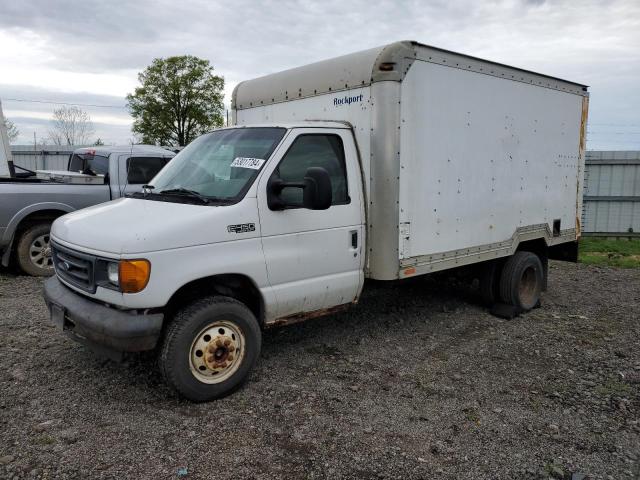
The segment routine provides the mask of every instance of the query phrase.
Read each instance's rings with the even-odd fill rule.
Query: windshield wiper
[[[179,195],[200,200],[204,204],[209,204],[211,200],[203,195],[196,191],[183,188],[173,188],[175,189],[170,189],[154,192],[158,194],[173,195]]]

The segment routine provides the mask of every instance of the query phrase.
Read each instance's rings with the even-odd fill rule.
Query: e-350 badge
[[[247,223],[245,224],[227,225],[227,229],[229,233],[246,233],[255,231],[255,224],[253,223]]]

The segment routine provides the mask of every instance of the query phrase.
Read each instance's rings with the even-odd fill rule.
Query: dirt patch
[[[512,321],[495,318],[479,305],[473,292],[441,279],[416,279],[400,283],[373,283],[368,285],[358,307],[341,314],[265,332],[262,358],[248,385],[228,399],[197,406],[177,398],[163,385],[151,361],[142,357],[121,366],[104,360],[60,335],[49,323],[38,279],[0,272],[0,478],[342,478],[571,478],[574,473],[588,474],[592,478],[638,478],[640,450],[640,270],[551,263],[549,291],[544,294],[542,307]]]

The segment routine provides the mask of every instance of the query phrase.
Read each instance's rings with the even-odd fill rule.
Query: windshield
[[[215,131],[197,138],[168,163],[152,181],[154,194],[160,194],[164,191],[188,190],[207,198],[222,200],[235,200],[244,195],[253,182],[262,167],[282,138],[286,130],[282,128],[238,128]]]

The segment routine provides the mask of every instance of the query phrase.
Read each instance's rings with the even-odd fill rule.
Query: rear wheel
[[[479,275],[479,292],[483,303],[487,306],[493,306],[499,298],[499,292],[500,268],[502,264],[497,260],[486,261],[480,268]]]
[[[503,302],[514,306],[521,311],[527,311],[532,309],[538,304],[544,281],[544,273],[542,264],[538,256],[531,252],[523,251],[518,251],[506,261],[502,270],[500,278],[500,297]]]
[[[51,223],[46,222],[33,225],[23,232],[19,238],[17,246],[17,261],[22,271],[27,274],[35,276],[51,276],[54,272],[53,263],[51,254],[50,239],[50,233]]]
[[[172,323],[169,327],[160,352],[159,363],[160,369],[167,383],[186,398],[197,402],[208,401],[230,394],[244,383],[259,357],[261,345],[261,332],[256,318],[246,306],[233,298],[220,296],[201,299],[193,303],[176,314]]]

